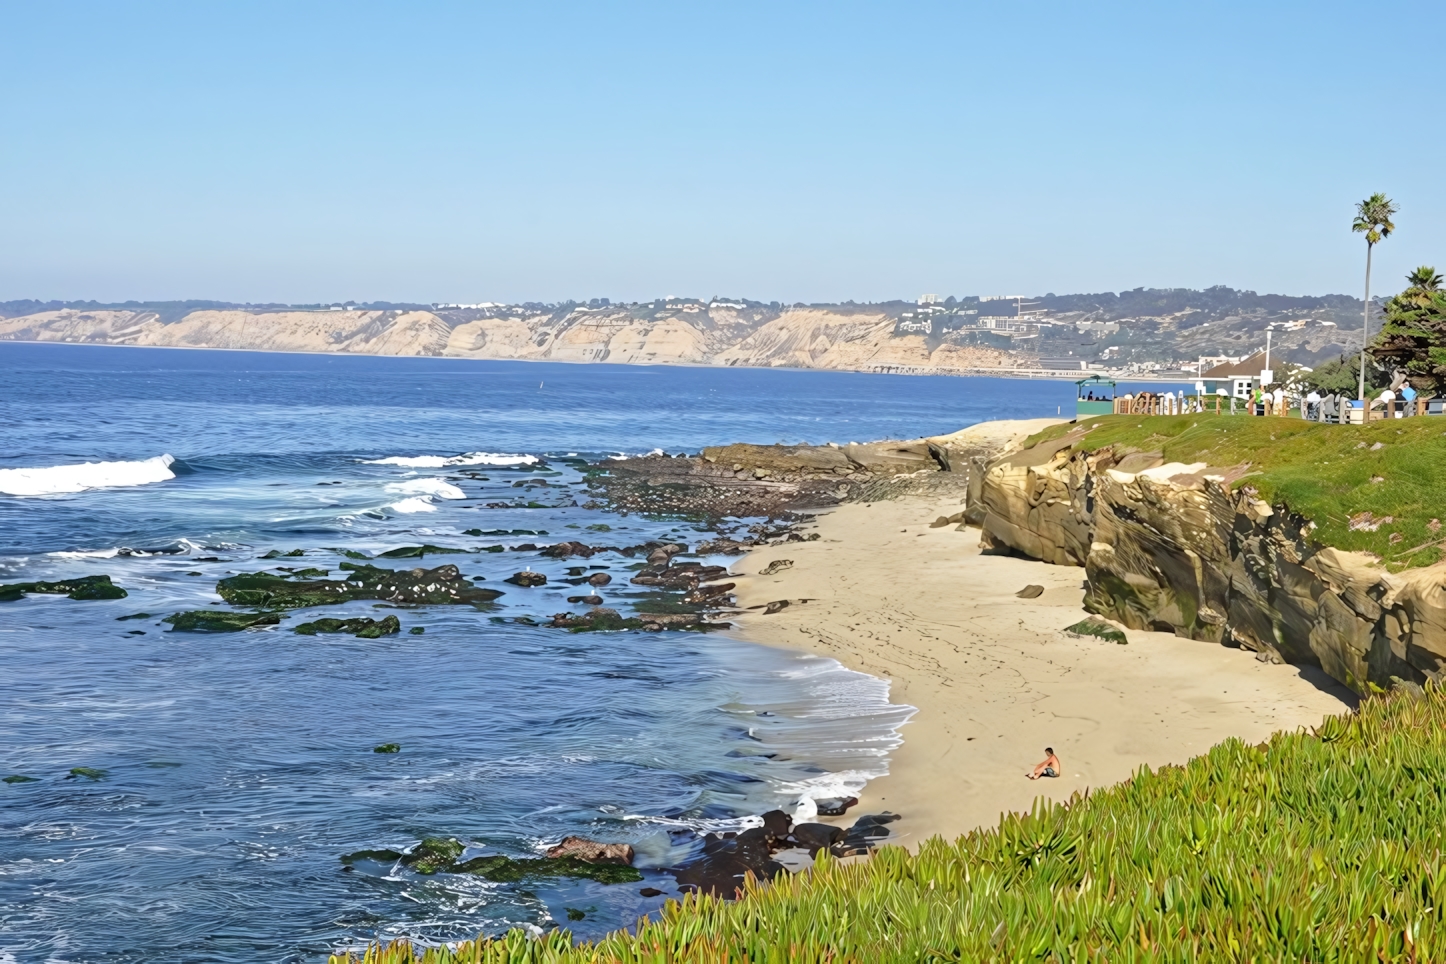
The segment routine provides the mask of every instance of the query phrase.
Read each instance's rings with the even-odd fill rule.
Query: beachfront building
[[[1204,385],[1206,394],[1215,394],[1222,389],[1229,395],[1237,398],[1246,399],[1251,397],[1251,392],[1261,386],[1264,372],[1265,355],[1262,351],[1237,361],[1218,365],[1201,373],[1200,380]]]
[[[1087,377],[1076,382],[1077,390],[1076,418],[1112,414],[1115,410],[1116,381],[1098,375]]]

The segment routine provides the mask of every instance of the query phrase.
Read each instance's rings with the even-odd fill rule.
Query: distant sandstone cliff
[[[524,308],[441,310],[197,310],[169,322],[153,311],[62,309],[0,319],[0,340],[143,346],[590,362],[813,368],[876,371],[906,369],[967,370],[1013,367],[1022,362],[1019,353],[937,337],[896,333],[896,318],[873,308],[753,308],[691,303],[643,310],[613,308],[528,311]]]

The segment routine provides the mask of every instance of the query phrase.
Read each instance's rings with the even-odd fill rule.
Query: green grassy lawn
[[[1119,452],[1160,452],[1167,461],[1204,462],[1219,468],[1247,466],[1247,474],[1233,484],[1252,486],[1271,504],[1283,504],[1317,524],[1313,539],[1338,548],[1372,552],[1394,570],[1430,564],[1442,558],[1441,516],[1446,516],[1446,418],[1426,416],[1373,422],[1365,426],[1324,425],[1293,418],[1196,414],[1177,416],[1109,415],[1079,423],[1089,431],[1074,447],[1091,452],[1114,444]],[[1061,424],[1031,438],[1030,444],[1060,437],[1077,426]],[[1374,531],[1360,523],[1376,524]]]
[[[1432,684],[1423,696],[1370,699],[1355,713],[1329,719],[1314,733],[1279,734],[1256,747],[1231,739],[1181,767],[1143,769],[1129,781],[1061,805],[1038,804],[1029,815],[1007,815],[997,828],[977,831],[952,843],[929,840],[916,855],[888,846],[866,862],[846,866],[824,858],[814,871],[757,887],[736,903],[691,896],[635,930],[576,947],[565,930],[532,938],[520,932],[449,948],[373,947],[364,955],[368,964],[487,962],[491,964],[787,962],[1096,961],[1446,961],[1446,862],[1442,852],[1446,799],[1446,697]],[[360,960],[339,954],[331,964]]]

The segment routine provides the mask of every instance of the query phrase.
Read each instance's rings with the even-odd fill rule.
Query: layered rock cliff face
[[[45,341],[138,346],[347,353],[636,364],[683,364],[864,370],[1005,368],[1020,362],[1007,351],[895,333],[895,319],[883,311],[806,308],[754,309],[690,304],[674,308],[638,310],[576,308],[554,311],[515,309],[463,310],[283,310],[277,311],[199,310],[170,321],[151,311],[65,309],[0,319],[0,340]]]
[[[1170,463],[1148,452],[1118,456],[1111,447],[1088,452],[1075,447],[1082,433],[1077,433],[992,460],[984,468],[971,509],[987,548],[1021,554],[1057,564],[1083,566],[1087,577],[1086,608],[1133,628],[1167,631],[1180,636],[1247,648],[1269,660],[1318,666],[1360,694],[1439,679],[1446,660],[1446,563],[1392,574],[1366,553],[1342,551],[1313,541],[1311,521],[1259,499],[1249,485],[1237,485],[1240,471]]]

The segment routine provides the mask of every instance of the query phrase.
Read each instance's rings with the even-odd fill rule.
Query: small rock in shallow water
[[[503,581],[522,587],[535,587],[547,584],[547,578],[545,574],[528,570],[516,573]]]
[[[423,635],[426,631],[425,627],[419,626],[414,626],[409,630],[409,634],[416,635]]]
[[[604,586],[610,584],[611,580],[611,576],[606,573],[599,572],[592,575],[588,578],[588,582],[592,585],[598,587]]]
[[[38,782],[38,778],[15,774],[4,777],[2,782],[9,784],[16,784],[32,782]]]
[[[816,800],[817,811],[820,816],[839,816],[845,814],[847,810],[858,803],[858,799],[854,796],[844,798],[833,798]]]
[[[66,779],[70,779],[81,777],[96,781],[103,779],[107,775],[107,770],[85,767],[77,767],[71,769]]]
[[[400,744],[392,743],[385,743],[372,748],[374,753],[383,754],[392,754],[399,753],[401,748]]]
[[[654,887],[645,887],[640,889],[639,894],[646,898],[651,898],[661,896],[664,892]]]

